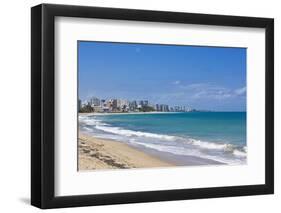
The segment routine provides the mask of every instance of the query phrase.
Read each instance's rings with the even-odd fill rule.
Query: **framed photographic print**
[[[261,18],[137,10],[43,4],[31,8],[31,37],[32,41],[31,86],[32,93],[31,188],[31,204],[41,208],[51,208],[175,200],[265,194],[271,194],[274,190],[274,154],[273,150],[274,128],[274,20],[269,18]]]

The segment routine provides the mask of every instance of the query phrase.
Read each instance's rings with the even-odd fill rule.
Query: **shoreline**
[[[107,139],[102,139],[93,137],[89,135],[79,132],[79,136],[78,153],[79,151],[78,160],[78,170],[81,171],[89,170],[110,169],[123,169],[140,168],[163,167],[171,167],[176,165],[158,158],[134,148],[124,143],[111,140]]]
[[[97,138],[79,131],[79,143],[78,147],[79,151],[78,159],[78,170],[81,171],[89,170],[112,169],[121,169],[144,168],[166,167],[187,166],[198,166],[223,165],[223,163],[208,159],[206,159],[194,156],[180,156],[166,152],[162,152],[155,150],[143,147],[128,145],[128,144],[110,139],[105,139]]]
[[[155,111],[157,112],[118,112],[114,113],[114,112],[103,113],[95,112],[87,113],[83,113],[79,112],[78,115],[83,115],[87,116],[96,115],[126,115],[130,114],[134,115],[139,114],[171,114],[182,113],[186,113],[184,112],[161,112]]]

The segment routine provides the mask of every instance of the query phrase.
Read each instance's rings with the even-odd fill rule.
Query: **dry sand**
[[[81,170],[110,169],[118,169],[141,168],[162,167],[175,166],[172,164],[164,161],[133,148],[123,143],[106,139],[95,138],[91,136],[83,134],[82,135],[80,131],[79,136],[79,153],[78,168],[81,172]]]

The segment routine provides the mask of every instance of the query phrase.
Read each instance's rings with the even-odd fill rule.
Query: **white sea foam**
[[[196,146],[200,146],[201,148],[212,149],[218,149],[227,150],[225,149],[230,148],[231,144],[222,144],[209,142],[198,140],[190,139],[192,140],[190,140],[192,144]]]
[[[219,143],[209,142],[198,140],[190,139],[192,140],[190,140],[193,145],[198,146],[202,148],[209,149],[221,150],[228,151],[234,151],[232,150],[236,147],[231,144],[227,144]]]
[[[108,125],[102,122],[102,121],[95,118],[90,117],[86,116],[79,116],[79,122],[83,123],[87,125],[100,125],[105,126]]]
[[[159,139],[170,140],[175,140],[176,138],[177,137],[173,136],[158,134],[150,133],[138,131],[128,130],[117,127],[111,127],[95,125],[97,126],[94,128],[115,134],[122,135],[129,137],[131,136],[146,137]]]
[[[222,157],[223,156],[210,155],[203,153],[198,149],[184,149],[182,146],[181,148],[173,146],[164,146],[155,144],[151,144],[139,142],[137,142],[135,140],[134,144],[137,144],[145,147],[163,152],[167,152],[172,154],[186,156],[194,156],[199,157],[205,159],[211,160],[226,164],[236,165],[243,164],[245,161],[242,159],[238,158],[238,159]]]
[[[247,155],[247,148],[245,147],[240,148],[234,145],[227,143],[218,143],[198,140],[169,135],[152,133],[125,129],[118,127],[113,127],[92,116],[91,117],[85,116],[79,116],[80,124],[84,124],[83,129],[89,132],[91,132],[95,130],[100,132],[94,135],[97,137],[116,140],[123,142],[127,142],[131,143],[135,145],[139,145],[143,146],[147,148],[153,149],[158,151],[171,153],[177,155],[190,156],[194,156],[216,161],[219,162],[233,165],[245,163]],[[86,126],[93,126],[90,128]]]
[[[233,151],[234,156],[235,155],[241,157],[247,157],[247,153],[242,151],[240,151],[236,149]]]

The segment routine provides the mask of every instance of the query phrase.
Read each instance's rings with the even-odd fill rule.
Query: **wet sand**
[[[107,169],[119,169],[142,168],[164,167],[185,166],[200,166],[221,165],[224,164],[213,160],[192,156],[181,156],[173,154],[166,152],[162,152],[147,148],[138,146],[132,146],[125,143],[120,142],[113,140],[96,138],[90,135],[83,133],[79,132],[79,143],[78,147],[79,151],[78,158],[78,171],[86,170]]]
[[[124,143],[119,142],[106,139],[101,139],[90,136],[85,134],[79,133],[79,142],[78,146],[79,152],[78,169],[79,171],[84,170],[109,169],[119,169],[140,168],[163,167],[175,166],[175,165],[167,161],[158,158],[134,148]]]

